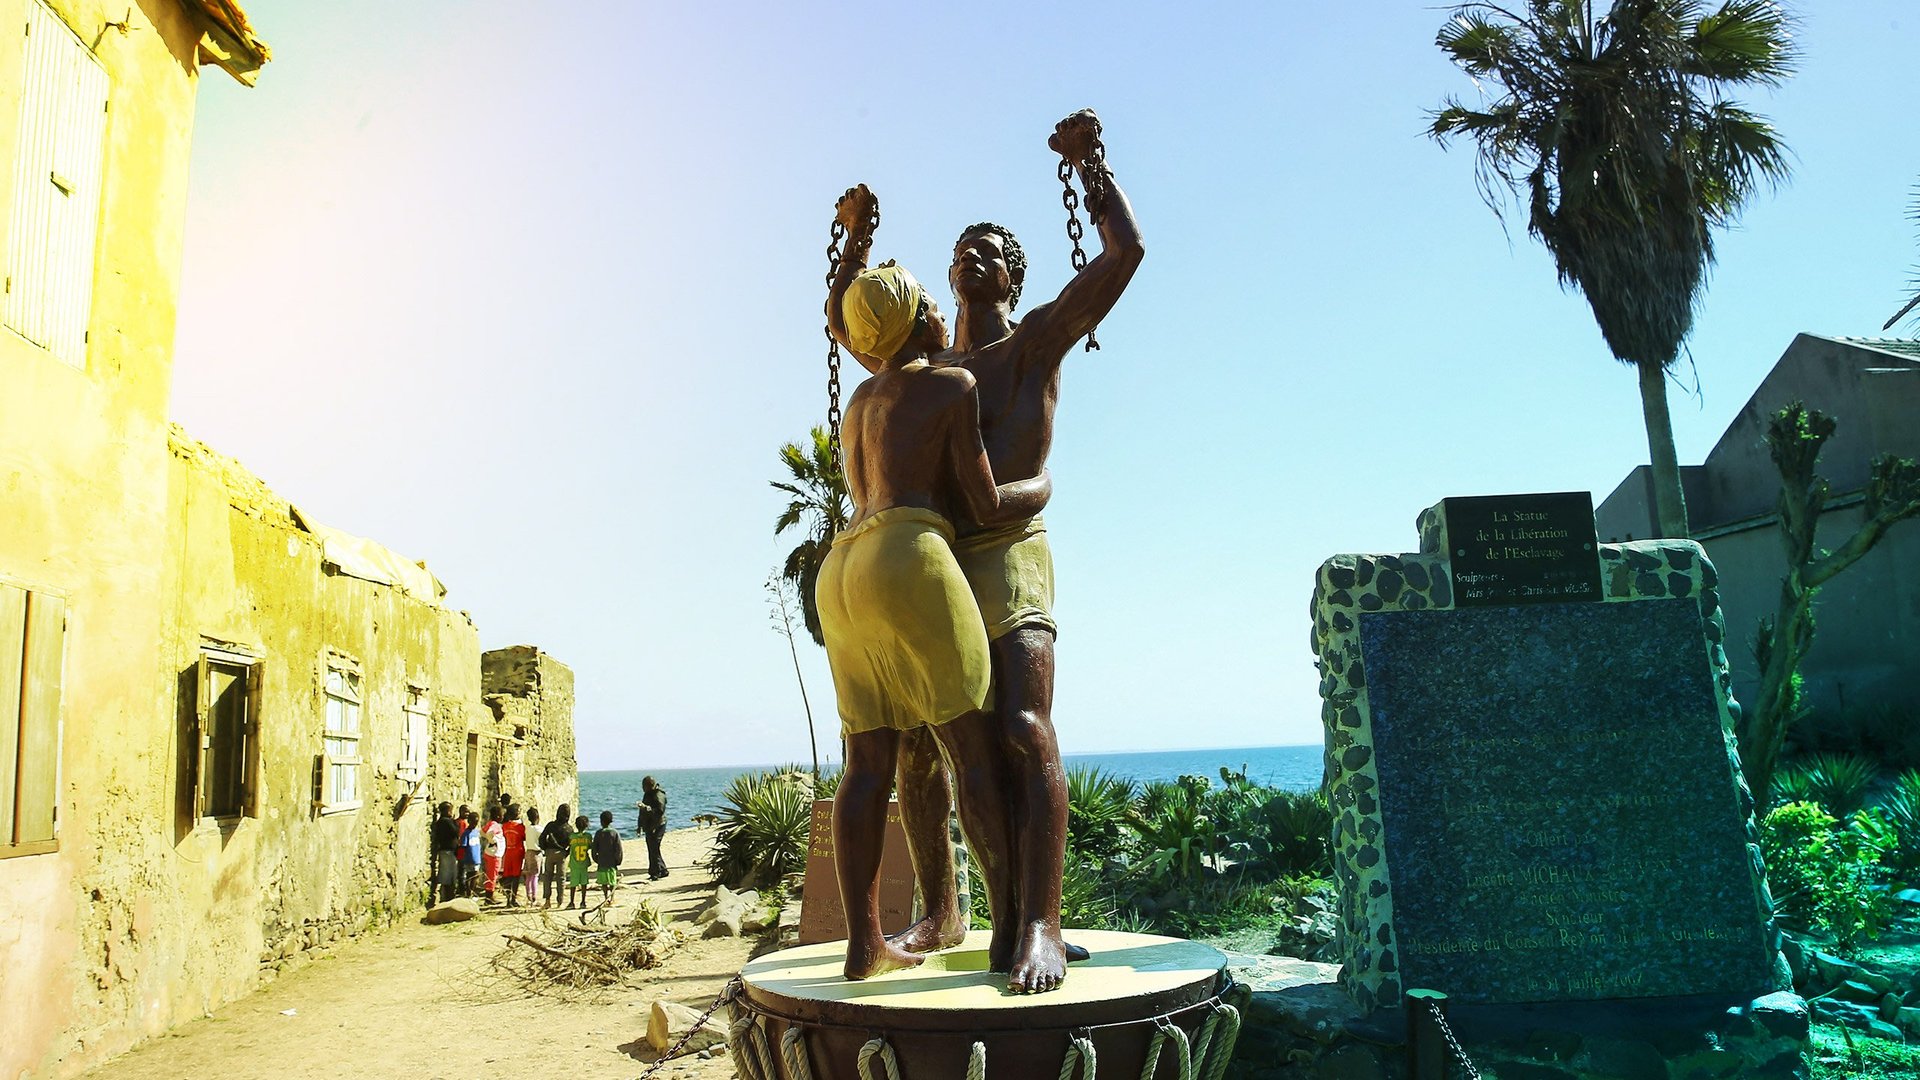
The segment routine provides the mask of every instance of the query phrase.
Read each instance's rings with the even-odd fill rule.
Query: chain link
[[[1480,1074],[1474,1064],[1469,1058],[1448,1023],[1445,1016],[1436,1003],[1430,1000],[1421,1002],[1430,1012],[1450,1054],[1465,1072],[1467,1080],[1480,1080]]]
[[[648,1080],[678,1056],[689,1041],[704,1028],[707,1022],[718,1010],[732,1002],[743,991],[743,981],[736,976],[728,982],[714,1002],[676,1043],[647,1069],[640,1074],[637,1080]]]
[[[830,448],[833,462],[844,471],[840,443],[841,413],[840,354],[838,341],[832,332],[830,319],[823,329],[828,342],[828,357],[829,377],[828,382],[829,404],[827,419],[829,428]],[[832,224],[827,250],[828,260],[827,283],[830,291],[838,274],[842,259],[839,245],[846,234],[845,226],[837,220]]]
[[[840,405],[841,391],[840,371],[841,367],[840,346],[832,331],[830,319],[823,329],[828,342],[828,357],[829,377],[828,381],[829,407],[827,417],[832,460],[845,476],[845,465],[841,443],[842,410]],[[835,220],[830,230],[830,241],[827,247],[828,269],[825,279],[830,292],[839,273],[842,262],[841,242],[847,235],[847,229],[839,220]],[[879,224],[879,214],[877,204],[868,216],[866,233],[870,241]]]
[[[1106,180],[1108,173],[1104,160],[1104,145],[1098,136],[1098,126],[1095,120],[1095,135],[1088,156],[1081,165],[1082,180],[1087,190],[1085,204],[1090,220],[1097,228],[1104,219],[1106,200]],[[1056,173],[1063,185],[1062,201],[1067,213],[1067,232],[1072,246],[1071,263],[1076,274],[1085,269],[1088,260],[1081,243],[1085,231],[1076,213],[1083,201],[1073,187],[1074,163],[1063,154]],[[1085,351],[1095,351],[1101,348],[1094,330],[1089,330]]]

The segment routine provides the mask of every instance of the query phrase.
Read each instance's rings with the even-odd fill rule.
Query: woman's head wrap
[[[906,343],[913,331],[924,290],[910,273],[891,261],[880,266],[865,270],[856,275],[843,297],[843,313],[849,345],[854,351],[883,360],[891,359]]]

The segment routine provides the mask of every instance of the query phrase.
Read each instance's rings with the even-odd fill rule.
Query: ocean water
[[[1297,746],[1063,755],[1067,767],[1096,767],[1137,781],[1172,780],[1184,774],[1204,775],[1217,783],[1221,767],[1244,769],[1253,782],[1293,790],[1309,790],[1321,783],[1322,749],[1318,744]],[[597,822],[600,810],[613,810],[616,826],[625,836],[635,836],[642,778],[651,774],[668,794],[668,823],[671,828],[689,827],[694,815],[719,812],[725,789],[735,776],[772,766],[638,771],[582,771],[579,776],[581,806],[574,812],[587,814]]]

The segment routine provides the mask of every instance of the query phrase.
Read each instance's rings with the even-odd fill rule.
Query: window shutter
[[[0,583],[0,848],[14,843],[14,818],[19,740],[22,716],[22,688],[24,675],[26,602],[28,594],[17,588]]]
[[[208,750],[212,688],[211,670],[208,658],[203,652],[197,658],[194,677],[194,711],[190,737],[191,789],[193,793],[193,810],[195,817],[205,817],[208,811]]]
[[[18,755],[19,775],[16,797],[15,841],[18,845],[51,842],[56,834],[59,771],[60,717],[66,603],[61,598],[36,592],[28,597],[26,625],[25,670]]]
[[[94,278],[96,238],[101,208],[108,78],[92,53],[42,0],[28,0],[20,113],[3,314],[6,324],[66,363],[84,368]]]
[[[261,817],[261,753],[260,714],[264,661],[247,666],[246,711],[243,726],[243,745],[241,749],[242,790],[240,799],[243,815],[253,817]]]

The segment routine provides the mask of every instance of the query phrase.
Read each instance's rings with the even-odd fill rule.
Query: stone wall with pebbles
[[[1393,900],[1384,835],[1359,624],[1360,613],[1451,609],[1454,605],[1443,516],[1436,506],[1420,515],[1421,553],[1392,555],[1343,554],[1332,557],[1318,569],[1312,601],[1313,645],[1320,674],[1328,791],[1334,814],[1333,845],[1341,927],[1341,983],[1365,1010],[1398,1003],[1403,990],[1393,934]],[[1605,603],[1693,597],[1699,605],[1705,647],[1715,680],[1726,747],[1736,778],[1741,776],[1733,733],[1740,709],[1732,696],[1715,570],[1693,541],[1651,540],[1599,546]],[[1769,939],[1775,941],[1752,797],[1743,779],[1737,785],[1750,862],[1761,879],[1759,918],[1769,922]]]

